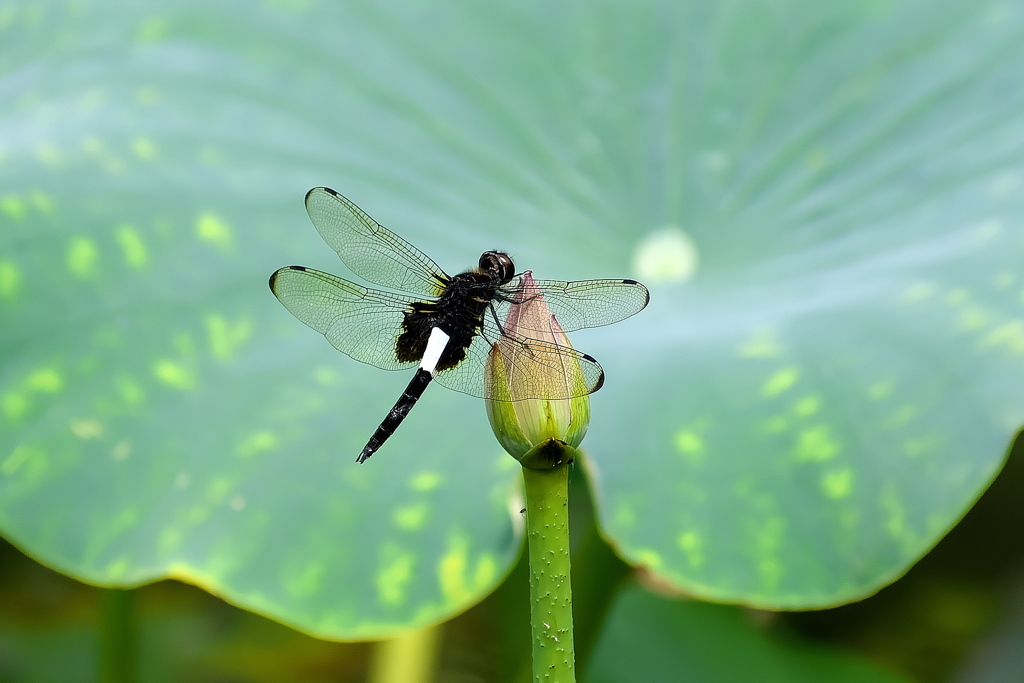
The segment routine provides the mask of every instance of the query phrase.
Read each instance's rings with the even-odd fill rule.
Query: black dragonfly
[[[486,363],[494,344],[519,349],[512,372],[520,378],[519,386],[528,387],[516,399],[565,399],[594,392],[602,386],[605,374],[595,359],[568,346],[525,337],[504,325],[511,308],[540,294],[564,332],[610,324],[634,315],[648,305],[649,293],[641,283],[628,279],[606,279],[569,282],[534,280],[526,273],[518,275],[508,254],[490,250],[481,255],[478,267],[451,277],[420,250],[373,220],[353,203],[330,188],[309,190],[304,202],[313,225],[353,273],[366,280],[403,293],[395,293],[368,288],[327,273],[300,266],[283,267],[270,276],[270,288],[283,305],[301,321],[321,333],[337,349],[359,361],[387,370],[400,370],[420,366],[409,385],[356,460],[362,464],[390,437],[432,380],[450,389],[488,399]],[[549,367],[564,368],[568,360],[581,370],[581,381],[551,383]],[[523,297],[524,276],[529,280],[529,296]]]

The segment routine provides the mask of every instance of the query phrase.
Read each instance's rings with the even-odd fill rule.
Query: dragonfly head
[[[479,268],[489,275],[499,280],[501,285],[510,281],[515,276],[515,268],[512,260],[506,253],[495,251],[487,251],[480,256]]]

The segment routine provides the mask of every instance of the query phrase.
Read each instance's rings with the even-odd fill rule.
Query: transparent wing
[[[507,374],[506,380],[516,387],[519,398],[571,398],[595,392],[603,385],[604,374],[600,365],[594,358],[573,348],[533,338],[532,331],[546,337],[551,328],[534,330],[529,327],[529,316],[518,320],[516,332],[505,328],[511,308],[539,294],[565,332],[611,324],[636,314],[647,305],[650,296],[645,286],[633,280],[611,279],[576,281],[536,281],[531,278],[528,292],[524,293],[522,278],[516,278],[501,289],[501,297],[492,302],[483,319],[481,331],[468,349],[466,359],[453,368],[439,372],[435,380],[451,389],[487,399],[487,384],[490,373],[486,372],[488,357],[496,343],[502,352]]]
[[[440,294],[440,286],[449,279],[433,260],[415,247],[376,222],[349,200],[329,188],[320,187],[309,190],[304,201],[311,221],[322,237],[338,254],[342,261],[357,275],[366,280],[392,289],[434,297]]]
[[[324,335],[334,347],[356,360],[387,370],[397,370],[414,367],[417,363],[397,361],[395,351],[395,340],[400,333],[408,300],[398,295],[363,287],[333,275],[299,266],[289,266],[276,271],[270,278],[270,288],[283,305],[302,322]]]
[[[496,343],[502,351],[508,381],[516,385],[518,399],[568,399],[598,391],[604,380],[603,369],[594,358],[573,348],[537,340],[523,338],[513,334],[498,334],[493,322],[473,340],[464,360],[453,368],[438,372],[434,380],[450,389],[482,398],[489,398],[486,383],[491,373],[486,372],[488,357]],[[576,378],[567,383],[565,377]]]
[[[540,294],[564,331],[568,333],[576,330],[607,325],[623,320],[643,310],[649,301],[649,292],[643,284],[630,279],[600,279],[596,280],[568,281],[540,280],[532,281],[531,290]],[[501,289],[506,298],[514,298],[520,287],[521,278],[516,278]],[[508,301],[495,302],[498,320],[504,320],[512,303]]]

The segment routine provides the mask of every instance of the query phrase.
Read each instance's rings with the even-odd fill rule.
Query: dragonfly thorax
[[[410,303],[402,324],[402,333],[396,340],[396,357],[403,362],[418,362],[423,355],[432,328],[438,327],[451,337],[437,365],[438,372],[454,367],[466,357],[466,351],[482,327],[484,317],[506,280],[501,279],[513,268],[511,260],[506,255],[495,252],[488,252],[504,258],[504,263],[498,258],[490,259],[487,271],[483,267],[455,275],[448,279],[441,294],[436,300],[414,301]]]

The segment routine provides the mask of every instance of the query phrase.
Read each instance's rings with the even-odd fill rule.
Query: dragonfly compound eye
[[[510,281],[515,276],[515,267],[513,262],[509,256],[503,252],[491,251],[483,253],[480,259],[479,264],[480,269],[497,278],[503,283]]]

